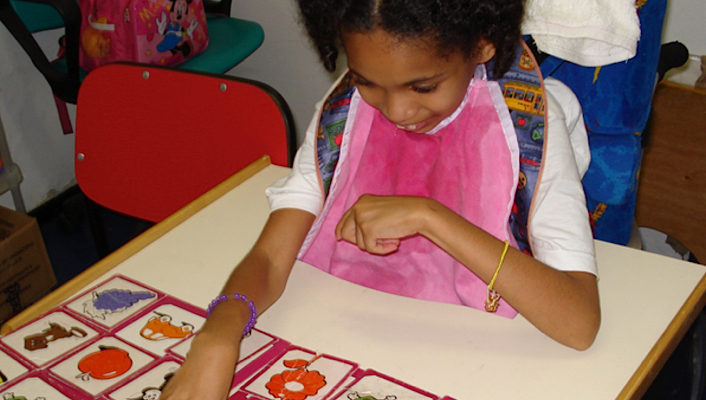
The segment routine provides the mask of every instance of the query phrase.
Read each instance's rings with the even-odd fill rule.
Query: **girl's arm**
[[[504,243],[469,222],[435,200],[421,197],[383,197],[364,195],[342,218],[336,229],[336,238],[346,240],[371,253],[385,254],[396,250],[399,241],[394,240],[417,234],[425,236],[458,260],[487,283],[495,272],[503,249]],[[537,328],[559,342],[577,349],[586,349],[593,343],[600,324],[600,312],[596,277],[590,273],[576,272],[565,272],[552,268],[517,250],[510,248],[495,283],[495,290]]]
[[[226,399],[229,391],[238,357],[242,331],[250,317],[250,311],[245,301],[231,299],[220,303],[213,311],[202,328],[194,339],[185,361],[163,390],[160,398],[164,400],[190,399],[219,400]],[[223,289],[222,293],[229,295],[239,292],[255,303],[259,315],[275,302],[283,292],[297,254],[315,218],[313,214],[305,211],[293,209],[281,209],[271,214],[256,244],[231,274]]]
[[[592,274],[584,272],[564,272],[548,266],[530,256],[512,248],[508,252],[495,283],[495,290],[521,314],[540,330],[559,342],[576,349],[585,350],[593,343],[600,325],[600,309],[596,277]],[[428,225],[424,232],[426,236],[473,271],[486,282],[490,281],[497,267],[504,244],[484,231],[469,223],[464,219],[439,203],[431,201],[426,205],[429,209],[426,219]]]

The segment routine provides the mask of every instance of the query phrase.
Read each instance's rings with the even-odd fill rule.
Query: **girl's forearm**
[[[521,252],[511,248],[508,252],[495,283],[494,289],[529,321],[546,334],[563,344],[579,349],[584,349],[590,346],[595,338],[600,324],[600,312],[596,279],[592,274],[580,272],[565,272],[552,268]],[[457,214],[434,200],[426,199],[426,211],[422,213],[423,222],[421,234],[431,240],[471,270],[487,283],[490,281],[497,268],[504,243],[467,221]]]
[[[245,301],[230,298],[215,305],[201,330],[194,339],[186,359],[162,392],[162,397],[166,400],[211,399],[226,399],[239,354],[240,341],[244,328],[251,317],[251,310]],[[258,240],[252,249],[230,275],[223,289],[223,294],[231,295],[236,292],[246,295],[248,299],[254,302],[259,313],[269,308],[282,293],[298,251],[314,219],[310,213],[297,210],[284,210],[273,212]]]
[[[243,294],[255,304],[258,314],[260,314],[270,307],[282,294],[298,252],[316,216],[305,211],[290,209],[286,209],[273,212],[254,247],[232,272],[223,288],[222,293],[231,296],[235,293]],[[215,329],[228,335],[240,335],[251,316],[251,312],[246,301],[230,299],[220,303],[214,308],[205,325],[205,329]]]

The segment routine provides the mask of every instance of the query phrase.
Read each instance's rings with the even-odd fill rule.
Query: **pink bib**
[[[335,227],[344,213],[364,194],[419,196],[433,198],[499,239],[515,243],[507,226],[518,178],[518,145],[507,108],[497,83],[474,78],[464,101],[456,112],[430,134],[418,134],[400,130],[381,113],[363,101],[357,92],[353,97],[342,144],[340,157],[328,198],[300,253],[301,260],[341,278],[377,290],[408,297],[464,305],[484,310],[487,284],[431,241],[420,235],[404,238],[396,252],[383,256],[371,254],[348,242],[335,240]],[[517,312],[502,299],[497,314],[512,317]]]

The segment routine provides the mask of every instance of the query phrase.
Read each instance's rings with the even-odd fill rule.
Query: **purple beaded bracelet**
[[[256,307],[252,301],[248,300],[246,296],[237,292],[233,294],[233,298],[237,300],[241,300],[247,302],[248,306],[250,310],[251,314],[250,318],[243,331],[242,337],[245,337],[249,335],[255,324],[257,319],[257,312]],[[221,295],[212,300],[208,307],[207,312],[207,318],[216,306],[220,303],[227,300],[230,297],[225,294],[221,294]]]

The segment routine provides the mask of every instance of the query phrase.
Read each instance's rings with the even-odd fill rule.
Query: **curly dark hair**
[[[474,57],[479,49],[480,40],[485,39],[495,46],[496,52],[493,76],[502,76],[510,67],[514,57],[514,51],[521,38],[520,26],[524,10],[524,0],[297,0],[302,21],[319,53],[325,67],[329,71],[335,70],[338,51],[342,44],[342,31],[368,33],[379,28],[400,39],[410,38],[431,41],[442,56],[459,51],[467,57]]]

